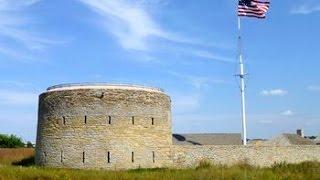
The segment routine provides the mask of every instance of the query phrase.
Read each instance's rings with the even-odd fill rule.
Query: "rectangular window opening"
[[[82,157],[82,162],[85,163],[85,152],[83,150]]]
[[[152,124],[153,126],[154,124],[154,118],[151,118]]]
[[[107,162],[110,163],[110,151],[108,151],[107,154]]]
[[[134,120],[135,120],[134,116],[132,116],[132,123],[134,126]]]
[[[84,123],[87,124],[87,116],[85,116],[84,119]]]
[[[66,119],[64,115],[63,117],[63,125],[67,124],[66,123]]]
[[[132,152],[132,157],[131,158],[133,164],[134,162],[134,152]]]
[[[108,116],[108,124],[111,124],[111,116]]]
[[[155,152],[153,150],[152,153],[153,163],[155,163]]]

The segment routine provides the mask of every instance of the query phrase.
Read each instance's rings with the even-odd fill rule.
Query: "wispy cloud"
[[[313,3],[309,2],[305,2],[305,3],[295,7],[291,10],[292,15],[293,14],[299,14],[306,15],[311,14],[317,12],[319,12],[320,10],[320,5],[318,1]]]
[[[272,120],[268,119],[264,119],[262,120],[258,120],[258,123],[263,124],[271,124],[274,122]]]
[[[166,32],[158,25],[144,8],[140,5],[138,5],[129,1],[120,0],[116,1],[102,0],[79,0],[83,3],[102,16],[104,21],[103,23],[110,33],[114,35],[123,48],[131,50],[138,50],[145,51],[149,50],[149,46],[148,41],[152,38],[159,38],[173,41],[182,42],[185,40]]]
[[[274,89],[270,90],[264,90],[260,92],[260,95],[265,96],[284,96],[288,94],[288,91],[287,90],[279,89]]]
[[[34,59],[28,52],[43,51],[49,46],[55,44],[60,44],[64,42],[52,40],[48,38],[42,37],[37,33],[32,31],[31,25],[32,23],[31,19],[25,17],[25,14],[22,14],[23,10],[36,3],[41,0],[15,0],[17,1],[9,0],[0,0],[0,36],[3,40],[0,44],[0,53],[18,59]],[[2,42],[4,41],[7,43]]]
[[[0,89],[0,105],[36,105],[37,103],[38,97],[37,93],[25,91],[19,91],[8,89]]]
[[[234,63],[235,62],[235,58],[226,57],[218,55],[216,55],[210,52],[201,50],[190,50],[191,54],[197,57],[218,61],[230,63]]]
[[[170,72],[168,73],[178,78],[186,81],[196,88],[200,88],[205,87],[216,84],[225,84],[229,83],[225,80],[217,78],[211,77],[200,76],[188,75],[175,72]]]
[[[320,86],[309,86],[308,85],[307,90],[312,91],[317,91],[318,92],[319,91],[320,93]]]
[[[287,110],[283,112],[282,111],[281,115],[286,116],[293,116],[294,115],[293,111],[289,110]]]
[[[4,86],[2,85],[7,86],[17,87],[21,88],[26,86],[27,84],[28,83],[18,81],[8,80],[1,80],[0,82],[0,86]]]
[[[178,33],[163,28],[159,22],[157,22],[150,12],[148,8],[150,4],[155,5],[163,3],[165,1],[157,0],[148,1],[142,0],[119,0],[115,1],[105,0],[78,0],[102,17],[100,22],[110,35],[111,33],[121,47],[127,50],[131,50],[145,52],[158,51],[164,48],[159,48],[157,45],[165,43],[167,48],[172,46],[179,47],[192,46],[192,51],[183,51],[183,53],[197,57],[209,59],[226,62],[232,62],[232,59],[214,54],[201,50],[202,47],[216,47],[215,45],[207,43],[199,39],[187,37]]]

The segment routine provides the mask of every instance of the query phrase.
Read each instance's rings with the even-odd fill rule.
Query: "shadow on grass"
[[[25,158],[19,161],[16,161],[12,163],[12,165],[17,166],[22,166],[26,167],[35,165],[35,160],[34,156],[30,156],[30,157]]]

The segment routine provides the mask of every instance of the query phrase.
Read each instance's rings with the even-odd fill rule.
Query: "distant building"
[[[206,134],[173,134],[173,144],[176,145],[241,145],[242,143],[241,133],[208,133]]]
[[[314,141],[317,145],[320,145],[320,135],[318,136],[317,137]]]
[[[304,138],[299,135],[295,134],[281,134],[281,135],[266,142],[266,145],[279,146],[283,146],[300,145],[315,145],[315,144],[312,140]]]

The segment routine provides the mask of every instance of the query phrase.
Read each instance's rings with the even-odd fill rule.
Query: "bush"
[[[15,148],[24,147],[25,145],[22,140],[22,139],[14,135],[10,135],[0,134],[0,148]]]

